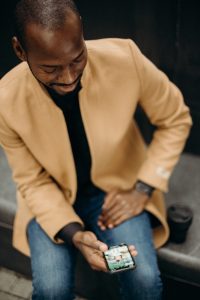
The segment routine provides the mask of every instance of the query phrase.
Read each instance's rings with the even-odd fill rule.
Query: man
[[[33,280],[33,299],[74,299],[74,262],[76,249],[80,250],[93,269],[107,272],[102,253],[110,246],[124,242],[128,244],[132,255],[136,257],[137,270],[120,273],[119,277],[121,296],[125,299],[161,299],[162,285],[156,259],[154,247],[159,247],[167,240],[169,232],[165,217],[165,210],[161,191],[167,191],[167,182],[183,148],[191,123],[188,108],[184,105],[181,94],[165,75],[143,56],[135,44],[131,40],[109,39],[85,42],[83,38],[82,25],[79,14],[72,0],[20,0],[16,9],[16,35],[13,39],[13,47],[22,63],[5,75],[0,84],[0,143],[4,149],[13,172],[13,178],[17,186],[18,209],[15,220],[13,242],[15,247],[25,254],[31,256]],[[150,146],[146,149],[140,133],[133,118],[138,103],[143,108],[150,120],[157,128]]]

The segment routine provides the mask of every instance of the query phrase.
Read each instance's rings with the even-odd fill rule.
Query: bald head
[[[79,18],[79,13],[75,4],[73,0],[22,0],[17,3],[15,14],[15,33],[18,39],[21,43],[25,49],[26,43],[26,38],[27,40],[26,31],[28,25],[33,24],[38,25],[44,29],[50,31],[54,31],[58,30],[66,23],[66,19],[73,13]]]
[[[32,73],[37,80],[46,87],[50,88],[60,95],[64,95],[73,91],[80,81],[87,62],[87,51],[83,36],[82,23],[79,14],[73,1],[69,0],[21,0],[18,4],[16,8],[15,18],[16,22],[16,35],[12,40],[14,50],[19,60],[27,62]]]

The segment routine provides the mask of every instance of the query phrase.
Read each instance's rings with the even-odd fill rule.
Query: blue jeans
[[[134,271],[126,271],[113,276],[118,276],[121,296],[121,299],[134,300],[158,300],[162,298],[162,284],[157,263],[156,253],[152,241],[152,234],[149,214],[145,212],[124,222],[115,228],[102,231],[97,224],[97,219],[100,213],[105,194],[103,192],[89,199],[77,199],[74,206],[75,210],[85,223],[87,230],[93,231],[101,241],[105,242],[109,246],[119,244],[123,242],[129,244],[134,244],[139,254],[135,259],[137,267]],[[74,287],[76,251],[74,247],[66,244],[57,244],[53,243],[41,228],[34,218],[28,225],[27,231],[31,252],[31,261],[33,281],[33,300],[71,300],[75,298],[74,293]]]

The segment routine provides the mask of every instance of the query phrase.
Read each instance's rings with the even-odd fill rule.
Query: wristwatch
[[[140,193],[148,195],[150,197],[151,197],[153,192],[155,189],[155,188],[141,181],[137,181],[134,187],[136,191],[140,192]]]

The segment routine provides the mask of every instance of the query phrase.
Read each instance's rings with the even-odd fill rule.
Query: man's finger
[[[104,251],[106,251],[108,248],[108,246],[104,243],[98,240],[97,239],[95,235],[87,234],[89,235],[85,235],[82,241],[82,245],[83,244],[97,250]]]
[[[113,199],[111,199],[105,203],[104,204],[102,207],[102,214],[106,213],[107,211],[115,207],[119,202],[118,198],[115,197],[118,197],[118,194],[116,194],[111,198]]]
[[[138,253],[136,249],[135,250],[135,246],[131,245],[129,246],[129,250],[131,254],[133,257],[137,256]]]
[[[107,271],[107,267],[104,259],[101,252],[98,252],[100,253],[94,255],[91,262],[92,267],[96,269],[96,270],[100,270],[105,272]]]
[[[104,222],[105,226],[108,226],[109,228],[109,224],[111,224],[115,226],[116,224],[120,224],[123,220],[124,221],[128,219],[128,213],[126,213],[122,211],[117,211],[116,213],[109,218]],[[117,222],[120,221],[120,223]]]
[[[111,208],[110,208],[104,212],[101,216],[100,221],[103,221],[101,222],[106,223],[110,221],[112,222],[113,221],[117,218],[119,214],[124,214],[123,210],[122,210],[121,206],[116,204],[116,205]]]
[[[120,217],[114,222],[114,226],[116,226],[127,220],[129,218],[126,216],[122,216]]]
[[[100,220],[99,219],[97,223],[98,225],[101,229],[102,230],[106,230],[106,228],[102,221]]]
[[[105,196],[104,201],[104,203],[102,207],[103,210],[106,209],[109,204],[112,200],[117,194],[118,192],[115,190],[110,192]]]

